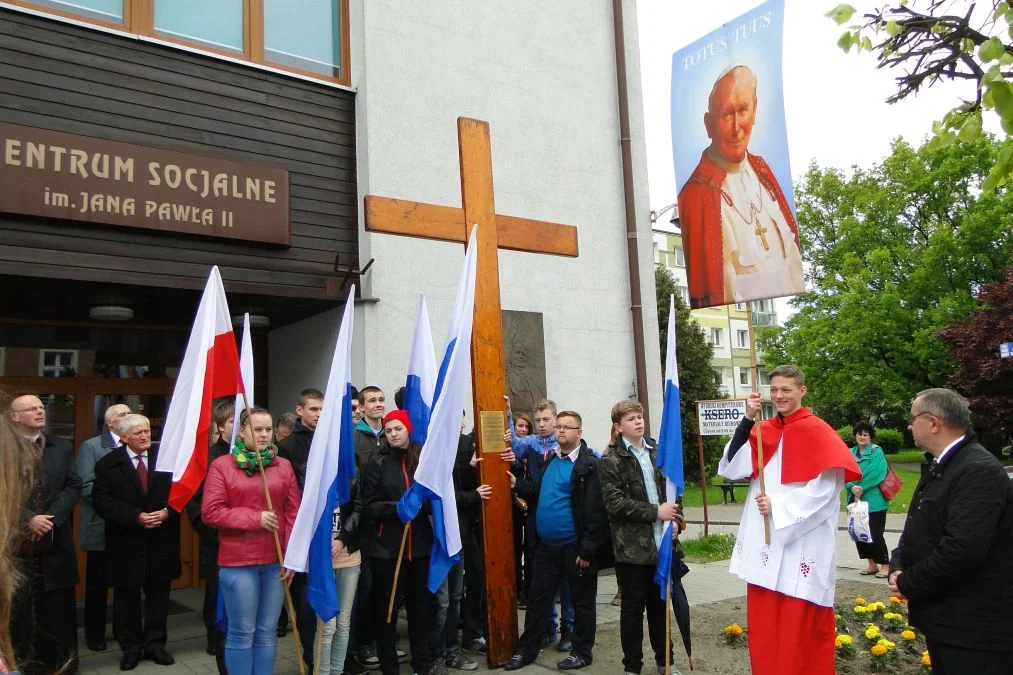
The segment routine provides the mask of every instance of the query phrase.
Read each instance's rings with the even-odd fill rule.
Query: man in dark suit
[[[889,590],[909,599],[910,623],[925,634],[933,672],[939,675],[1007,675],[1013,672],[1013,635],[1008,631],[1013,619],[1013,485],[998,461],[978,443],[970,427],[970,414],[967,401],[951,390],[937,388],[920,392],[911,406],[910,427],[916,444],[935,458],[915,489],[903,533],[890,561]]]
[[[40,455],[36,468],[36,483],[32,496],[24,508],[22,520],[30,536],[20,551],[26,581],[19,589],[12,612],[11,632],[17,658],[26,673],[49,673],[57,671],[69,662],[68,674],[77,671],[77,634],[74,589],[78,574],[73,538],[72,512],[81,495],[81,482],[74,469],[72,447],[66,439],[42,432],[46,425],[46,410],[40,399],[31,393],[14,397],[10,407],[10,419],[19,433],[39,451]]]
[[[107,573],[114,589],[114,631],[123,652],[119,669],[128,671],[136,668],[142,656],[160,665],[172,665],[175,661],[165,648],[170,582],[180,575],[179,546],[179,515],[168,508],[171,475],[153,470],[157,463],[157,451],[152,449],[150,424],[146,416],[131,414],[120,420],[119,430],[126,447],[110,453],[96,464],[92,499],[97,513],[106,520]],[[143,587],[145,598],[142,617],[141,592]]]
[[[76,470],[82,482],[82,494],[81,521],[79,530],[81,549],[86,552],[86,573],[84,607],[84,629],[87,647],[93,651],[106,651],[106,612],[108,583],[106,578],[105,541],[105,523],[95,511],[91,498],[95,473],[95,466],[98,461],[120,446],[122,442],[118,434],[118,422],[132,411],[123,403],[110,406],[105,410],[104,419],[106,427],[101,434],[85,441],[79,451],[75,464]]]

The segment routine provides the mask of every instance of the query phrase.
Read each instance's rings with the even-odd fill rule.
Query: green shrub
[[[884,453],[889,455],[898,453],[902,448],[904,440],[903,432],[893,429],[877,429],[874,442],[883,449]]]
[[[854,446],[856,443],[852,425],[846,425],[846,426],[836,429],[836,431],[841,438],[849,448]]]

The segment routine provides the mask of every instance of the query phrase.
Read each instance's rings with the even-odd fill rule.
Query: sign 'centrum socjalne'
[[[285,170],[10,124],[0,123],[0,212],[13,213],[286,245],[290,244],[289,195],[289,174]]]

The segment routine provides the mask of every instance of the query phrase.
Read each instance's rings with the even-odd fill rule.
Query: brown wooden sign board
[[[285,245],[290,245],[289,172],[280,169],[200,156],[24,126],[0,123],[0,212],[12,213]]]
[[[493,429],[485,429],[484,424],[491,424],[497,432],[503,428],[505,381],[498,265],[498,248],[575,257],[578,253],[576,227],[495,214],[489,126],[486,122],[458,117],[459,151],[463,209],[373,196],[365,197],[366,230],[465,243],[471,225],[478,224],[478,257],[472,344],[474,408],[477,414],[475,435],[479,453],[487,452],[484,445],[493,443]],[[504,464],[491,456],[480,464],[481,480],[493,488],[492,498],[483,503],[483,542],[488,633],[488,661],[491,666],[504,665],[516,648],[518,637],[513,539],[511,490]]]

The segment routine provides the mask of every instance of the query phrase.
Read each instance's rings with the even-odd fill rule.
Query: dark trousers
[[[884,536],[887,510],[870,512],[869,517],[869,521],[872,537],[872,541],[868,543],[860,542],[856,542],[856,547],[860,558],[867,559],[873,559],[878,564],[884,565],[888,564],[889,560],[887,547]]]
[[[106,571],[106,555],[104,551],[86,551],[86,562],[85,592],[84,601],[84,629],[86,644],[93,645],[104,641],[106,636],[106,613],[108,598],[108,587]]]
[[[622,599],[620,614],[620,636],[623,653],[623,663],[625,671],[639,674],[643,667],[643,618],[646,609],[650,645],[654,651],[656,664],[665,665],[665,603],[660,597],[661,590],[654,580],[655,565],[634,564],[617,562],[615,566],[617,580]]]
[[[308,602],[307,589],[307,576],[304,572],[295,575],[290,586],[290,591],[296,616],[296,622],[299,633],[300,642],[303,653],[303,661],[308,666],[312,666],[314,658],[314,648],[317,620],[316,614]]]
[[[393,586],[396,560],[391,559],[371,558],[372,576],[372,590],[371,601],[374,609],[376,649],[382,675],[398,675],[399,669],[396,648],[397,609],[403,601],[407,614],[412,669],[416,674],[428,673],[432,664],[429,645],[431,621],[429,599],[430,594],[427,588],[429,563],[429,557],[419,557],[409,560],[406,555],[403,559],[398,577],[398,588],[391,623],[387,622],[387,611]]]
[[[360,550],[361,559],[359,580],[353,602],[349,639],[346,657],[346,664],[350,664],[358,649],[364,646],[368,646],[374,644],[375,610],[371,601],[372,577],[372,569],[368,557],[365,552]]]
[[[141,587],[114,587],[114,632],[124,654],[138,654],[165,647],[167,636],[167,622],[170,588],[170,581],[149,581],[143,585],[144,599],[142,608]]]
[[[555,592],[564,579],[570,584],[574,609],[574,624],[571,636],[573,646],[572,653],[591,664],[596,628],[597,566],[593,563],[586,569],[580,569],[575,562],[579,552],[578,544],[574,543],[559,547],[546,545],[540,542],[536,545],[529,570],[531,578],[531,586],[526,614],[524,631],[519,641],[518,652],[527,660],[532,660],[537,656],[554,604]]]
[[[524,531],[526,520],[526,514],[514,505],[513,512],[514,558],[515,568],[515,582],[518,596],[526,596],[528,586],[524,566]]]
[[[216,627],[217,609],[217,602],[219,586],[218,546],[206,544],[202,541],[199,550],[200,566],[204,577],[205,583],[202,614],[206,630],[207,642],[214,648],[217,668],[220,675],[227,675],[224,657],[226,635]]]
[[[471,531],[462,536],[462,553],[464,569],[465,594],[461,608],[461,625],[463,632],[463,639],[465,646],[484,636],[485,618],[484,588],[485,579],[482,550],[475,532]]]
[[[988,651],[968,649],[942,643],[927,637],[927,645],[934,675],[967,675],[973,673],[977,675],[1008,675],[1013,672],[1013,652]]]
[[[77,672],[77,633],[74,588],[44,591],[42,576],[37,576],[17,590],[12,610],[10,630],[16,657],[26,675],[54,673],[70,660],[70,665],[66,673]]]

